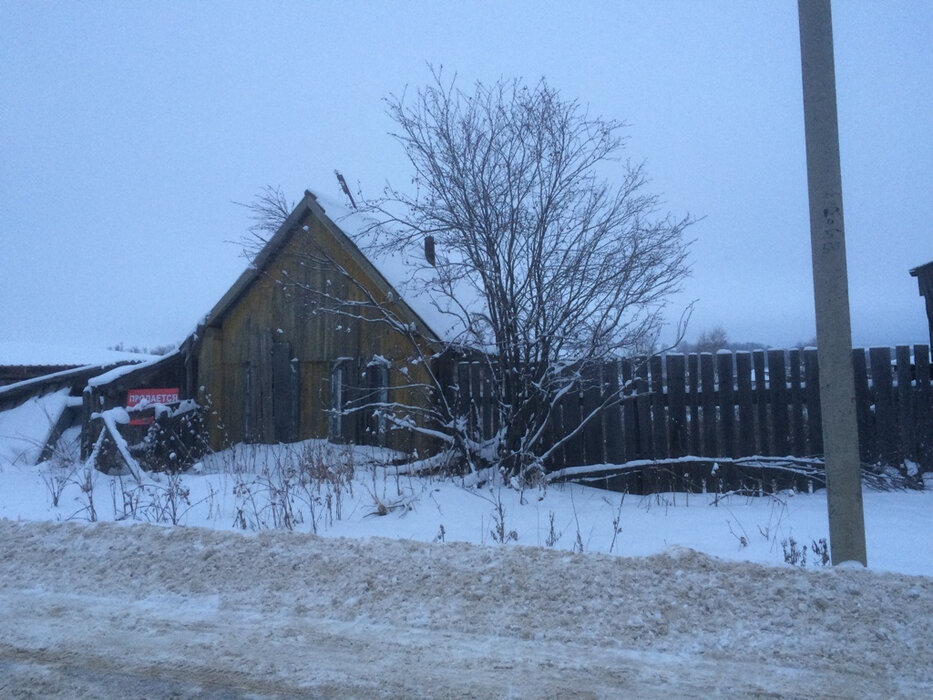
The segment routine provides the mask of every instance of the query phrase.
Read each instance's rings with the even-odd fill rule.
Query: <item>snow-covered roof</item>
[[[31,342],[0,341],[0,366],[70,366],[105,365],[117,362],[139,362],[151,359],[153,355],[118,351],[68,344],[51,344]]]
[[[145,359],[141,362],[133,364],[128,364],[113,368],[102,374],[92,378],[88,382],[88,386],[104,386],[126,375],[152,366],[167,360],[179,354],[180,350],[176,350],[164,356],[140,356]]]
[[[401,251],[387,252],[378,239],[374,227],[374,220],[362,212],[348,209],[345,205],[329,197],[315,194],[315,198],[325,213],[354,243],[378,271],[412,309],[434,332],[438,338],[447,341],[462,340],[464,332],[463,309],[456,307],[455,302],[475,311],[478,303],[475,293],[467,289],[458,289],[456,302],[446,295],[432,294],[431,287],[437,288],[437,269],[428,263],[422,247],[414,244]],[[443,259],[443,251],[439,251],[438,260]]]

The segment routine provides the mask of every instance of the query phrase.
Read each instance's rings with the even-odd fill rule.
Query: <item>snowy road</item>
[[[922,697],[933,691],[933,579],[856,571],[809,572],[724,563],[685,550],[639,560],[525,548],[328,539],[278,532],[247,536],[192,528],[0,522],[0,697],[605,697],[738,696],[779,697]]]

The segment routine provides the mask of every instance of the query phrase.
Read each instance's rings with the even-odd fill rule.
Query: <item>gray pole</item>
[[[798,0],[813,272],[823,437],[827,478],[827,495],[832,564],[854,561],[867,565],[853,373],[838,134],[830,0]]]

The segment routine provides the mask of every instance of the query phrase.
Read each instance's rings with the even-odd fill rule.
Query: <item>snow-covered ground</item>
[[[106,476],[67,459],[34,467],[6,456],[0,464],[0,680],[0,696],[411,697],[610,697],[627,696],[919,697],[933,694],[933,482],[926,491],[864,492],[870,571],[823,568],[819,552],[828,534],[825,493],[752,497],[678,493],[641,497],[567,484],[520,492],[501,486],[472,487],[461,481],[396,475],[385,452],[312,442],[293,446],[237,447],[205,459],[192,471],[176,477],[154,473],[138,484],[132,477]]]

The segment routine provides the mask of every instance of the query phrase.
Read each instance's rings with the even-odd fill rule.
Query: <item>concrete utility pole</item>
[[[828,509],[832,564],[853,560],[867,565],[855,399],[844,231],[830,0],[798,0],[811,234],[811,242],[822,414],[822,428],[827,478]]]

